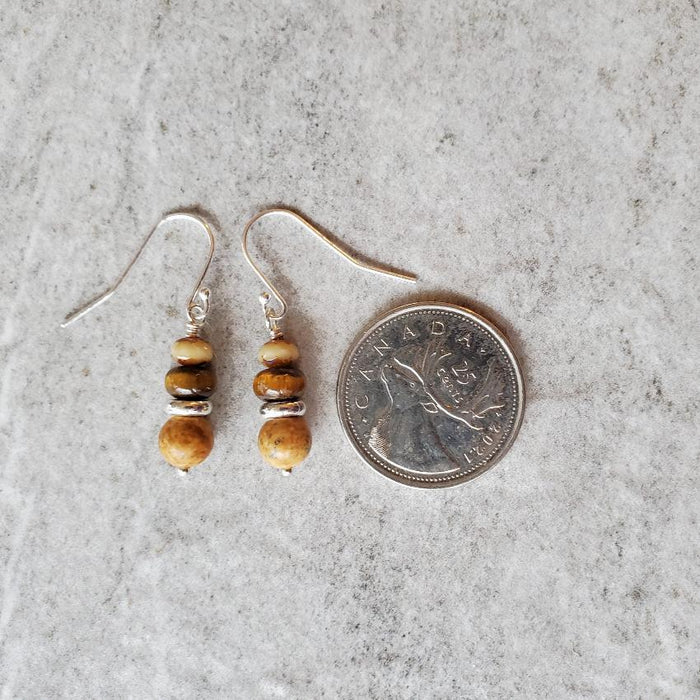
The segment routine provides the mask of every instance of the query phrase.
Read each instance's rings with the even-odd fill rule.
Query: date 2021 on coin
[[[367,328],[350,349],[342,365],[337,388],[337,404],[342,425],[353,446],[367,462],[385,476],[408,485],[426,488],[445,487],[465,482],[483,473],[503,457],[515,438],[521,422],[524,403],[523,379],[517,360],[507,340],[490,322],[473,312],[458,306],[432,303],[407,305],[391,311]]]

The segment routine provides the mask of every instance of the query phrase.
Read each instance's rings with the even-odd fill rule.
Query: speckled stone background
[[[0,15],[1,373],[0,406],[0,689],[5,698],[699,698],[698,296],[700,105],[700,16],[695,0],[398,2],[79,2],[6,2]],[[459,300],[487,314],[507,331],[524,365],[529,401],[520,437],[501,465],[468,486],[435,492],[407,489],[382,478],[361,461],[346,442],[334,410],[334,383],[345,350],[362,325],[394,304],[417,299]],[[238,251],[246,217],[273,203],[294,206],[361,253],[418,273],[418,287],[362,275],[287,222],[258,229],[254,250],[291,300],[289,329],[302,347],[314,444],[312,457],[288,480],[262,464],[257,454],[258,402],[249,390],[264,329],[257,298],[260,287]],[[183,307],[204,252],[204,239],[182,226],[158,238],[112,301],[63,332],[57,327],[64,314],[112,282],[162,211],[194,206],[216,218],[220,243],[209,278],[214,304],[208,332],[219,354],[215,450],[206,464],[183,477],[162,462],[155,443],[167,397],[162,387],[171,342],[182,333]]]

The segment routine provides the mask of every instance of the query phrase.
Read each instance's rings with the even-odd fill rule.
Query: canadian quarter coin
[[[353,447],[376,470],[394,480],[414,487],[433,488],[457,485],[484,473],[502,458],[516,437],[522,418],[524,403],[523,379],[517,360],[506,338],[492,323],[468,309],[445,303],[417,303],[396,308],[377,320],[361,334],[348,351],[341,367],[337,388],[337,405],[341,423]]]

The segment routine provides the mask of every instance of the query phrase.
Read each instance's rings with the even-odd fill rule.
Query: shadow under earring
[[[300,215],[288,209],[275,208],[261,211],[246,223],[242,237],[242,248],[246,260],[269,290],[261,294],[260,298],[270,338],[260,349],[258,359],[265,368],[256,375],[253,381],[253,390],[256,396],[263,401],[260,412],[265,420],[258,434],[258,448],[264,460],[287,475],[306,458],[311,448],[311,436],[305,417],[306,407],[301,398],[305,388],[304,374],[295,365],[299,358],[299,348],[284,337],[281,325],[287,311],[287,304],[280,293],[252,259],[247,248],[247,237],[251,226],[264,217],[273,216],[283,216],[295,220],[353,265],[364,270],[413,282],[414,276],[382,268],[359,260],[342,248]],[[273,309],[272,298],[277,302],[278,310]]]
[[[209,242],[207,259],[187,305],[186,337],[176,340],[171,349],[172,356],[176,363],[165,376],[165,388],[173,398],[165,410],[170,416],[159,433],[159,448],[166,461],[184,472],[205,460],[213,448],[213,433],[209,418],[212,408],[209,398],[215,390],[216,380],[212,363],[214,355],[212,346],[199,335],[208,315],[210,303],[210,290],[202,285],[214,254],[215,242],[214,234],[208,222],[193,213],[176,212],[164,216],[148,234],[132,259],[115,284],[94,300],[67,316],[61,326],[65,327],[88,313],[111,297],[125,278],[156,231],[164,224],[175,221],[195,222],[206,234]]]

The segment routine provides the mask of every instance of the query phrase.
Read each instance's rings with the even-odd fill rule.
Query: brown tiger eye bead
[[[165,376],[165,388],[171,395],[177,398],[207,398],[214,392],[216,385],[216,380],[213,368],[210,364],[175,366]]]
[[[285,417],[267,420],[261,427],[258,438],[258,447],[263,458],[271,465],[280,469],[289,470],[304,460],[311,450],[311,435],[305,419],[301,417]]]
[[[163,426],[159,435],[159,448],[166,461],[173,466],[185,471],[205,460],[212,450],[213,444],[213,431],[208,418],[196,416],[172,416]]]
[[[214,356],[212,345],[203,339],[195,336],[189,336],[177,340],[172,344],[171,352],[173,359],[182,365],[194,365],[211,362]]]
[[[282,338],[267,341],[260,349],[258,355],[258,359],[260,363],[268,367],[289,366],[299,359],[299,351],[296,345]]]
[[[256,375],[253,382],[254,393],[262,400],[285,400],[299,397],[303,392],[305,385],[304,375],[300,370],[289,367],[264,369]]]

